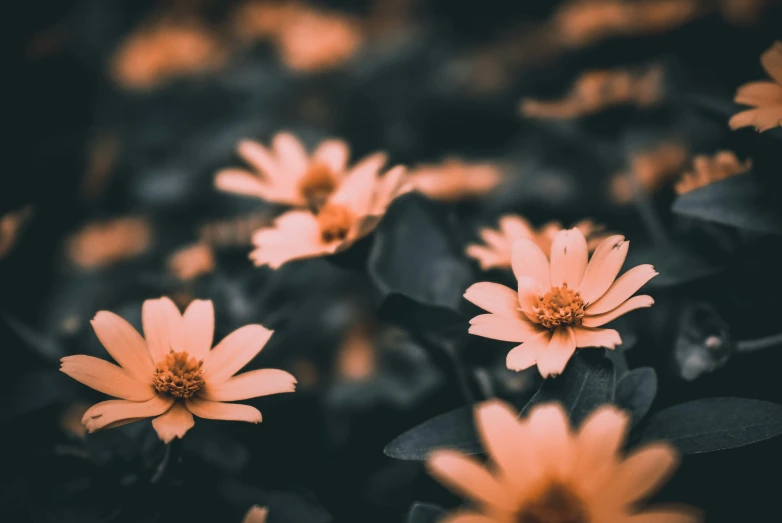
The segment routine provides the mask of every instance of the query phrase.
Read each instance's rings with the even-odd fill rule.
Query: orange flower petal
[[[619,461],[619,453],[626,437],[629,427],[629,416],[613,406],[602,406],[594,411],[584,420],[576,437],[576,446],[577,454],[574,474],[574,478],[583,478],[582,488],[592,492],[602,489],[607,474],[613,470],[613,466]]]
[[[629,248],[629,242],[625,241],[624,236],[614,235],[603,241],[596,249],[587,267],[582,281],[578,290],[585,303],[593,303],[603,295],[613,283],[623,264]]]
[[[592,347],[600,347],[609,349],[613,349],[622,343],[621,337],[616,330],[610,329],[589,328],[581,326],[573,328],[577,348]]]
[[[519,342],[524,342],[529,340],[541,331],[540,327],[526,320],[513,318],[491,314],[475,316],[471,321],[471,325],[468,331],[471,334],[502,341]]]
[[[141,335],[125,320],[119,316],[109,311],[101,311],[96,314],[91,323],[99,340],[116,362],[133,377],[142,382],[150,380],[154,369],[153,363],[147,345]]]
[[[255,505],[250,508],[250,509],[245,516],[242,523],[266,523],[268,515],[268,509],[264,507],[263,508]]]
[[[269,150],[261,144],[250,140],[242,140],[237,147],[237,151],[241,157],[257,171],[268,179],[276,184],[288,185],[295,186],[295,180],[291,180],[292,176],[283,169]]]
[[[313,161],[324,164],[330,168],[333,173],[341,175],[346,167],[350,154],[348,145],[343,140],[325,140],[319,144],[313,154]]]
[[[176,438],[182,438],[195,424],[193,416],[183,404],[179,403],[175,403],[168,411],[152,420],[152,425],[159,437],[164,443],[168,444]]]
[[[186,349],[189,354],[197,360],[203,360],[209,352],[212,346],[214,331],[214,308],[211,300],[193,300],[187,308],[183,316]]]
[[[272,193],[273,187],[253,174],[240,169],[227,168],[220,171],[216,174],[214,184],[218,190],[231,193],[265,199],[272,199],[275,195]]]
[[[280,132],[275,135],[272,141],[272,147],[277,156],[277,160],[288,176],[298,176],[306,171],[309,161],[308,155],[304,147],[297,137],[290,133],[286,132]]]
[[[430,474],[453,491],[464,496],[491,506],[508,509],[513,509],[513,499],[503,484],[475,459],[451,450],[440,450],[433,452],[427,463],[427,468]]]
[[[534,241],[529,238],[523,238],[514,242],[512,249],[512,266],[515,277],[519,280],[524,277],[531,277],[535,279],[543,289],[550,287],[550,276],[549,261],[547,257]]]
[[[214,384],[207,383],[199,397],[213,401],[234,401],[275,394],[295,391],[296,379],[290,373],[277,369],[260,369],[240,374],[225,381]]]
[[[139,402],[123,400],[110,400],[99,403],[87,410],[82,418],[82,424],[87,428],[88,432],[93,432],[119,422],[127,420],[137,420],[157,416],[166,412],[174,402],[174,398],[158,394],[151,399],[143,402]]]
[[[649,307],[654,304],[653,298],[647,295],[639,295],[631,298],[618,307],[606,313],[593,316],[588,315],[584,317],[582,327],[599,327],[633,310],[640,308]]]
[[[275,222],[274,227],[261,229],[255,232],[251,241],[256,248],[250,256],[256,266],[269,265],[272,269],[276,269],[287,262],[293,260],[314,257],[328,252],[329,246],[321,242],[319,226],[316,217],[307,211],[289,211],[280,216]]]
[[[552,244],[550,258],[551,286],[559,287],[566,283],[570,289],[578,289],[580,285],[588,263],[588,249],[586,240],[582,232],[576,228],[557,232]]]
[[[551,333],[547,330],[542,330],[527,341],[513,348],[506,356],[506,365],[508,369],[515,371],[520,371],[537,364],[538,360],[549,346],[551,338]]]
[[[527,444],[535,450],[535,455],[541,467],[561,478],[567,478],[573,466],[574,441],[570,431],[570,423],[568,417],[560,403],[550,403],[536,406],[530,411],[527,417]]]
[[[60,370],[72,378],[93,389],[111,396],[133,401],[147,401],[157,394],[151,384],[152,373],[148,374],[146,383],[136,380],[120,367],[104,360],[86,355],[75,355],[62,358]]]
[[[753,106],[763,106],[782,103],[782,86],[769,81],[755,81],[744,85],[739,88],[734,98],[735,103]]]
[[[669,477],[678,466],[678,458],[676,453],[670,445],[662,443],[658,443],[645,446],[629,455],[619,466],[606,489],[614,494],[616,501],[622,501],[626,504],[630,504],[642,499],[656,491]]]
[[[537,364],[539,371],[543,377],[556,376],[561,374],[576,349],[576,343],[573,329],[569,327],[558,327],[552,335],[548,348],[540,354]]]
[[[204,378],[207,384],[217,384],[227,380],[253,359],[263,348],[273,333],[273,331],[267,329],[260,325],[255,324],[242,327],[236,330],[227,336],[213,349],[207,355],[204,362]]]
[[[386,153],[375,153],[358,162],[345,176],[342,184],[332,196],[330,202],[348,207],[354,213],[358,216],[363,216],[370,213],[373,197],[378,180],[379,172],[387,161]]]
[[[260,423],[262,419],[261,413],[255,408],[248,405],[225,403],[203,400],[196,397],[185,400],[185,405],[192,414],[201,418],[208,419],[235,421],[241,421],[253,423]]]
[[[147,300],[142,304],[142,323],[149,352],[155,362],[162,360],[173,348],[177,352],[186,350],[183,332],[181,315],[175,304],[167,296],[159,299]]]
[[[500,284],[489,282],[479,282],[469,287],[464,294],[464,298],[481,308],[491,313],[518,319],[520,316],[518,309],[518,294],[510,288]]]
[[[652,265],[647,264],[637,266],[627,271],[615,281],[604,295],[596,301],[588,306],[587,310],[589,315],[595,315],[605,313],[618,307],[627,300],[644,285],[655,276],[658,274]]]
[[[774,79],[776,83],[782,85],[782,42],[778,41],[773,44],[771,48],[770,48],[761,55],[761,64],[770,77]]]

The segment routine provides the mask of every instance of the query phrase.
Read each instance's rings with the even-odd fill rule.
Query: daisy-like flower
[[[677,194],[683,194],[710,184],[748,171],[752,165],[751,158],[741,163],[734,153],[729,151],[721,151],[712,157],[705,155],[696,156],[693,162],[693,170],[683,173],[680,179],[674,187]]]
[[[285,371],[274,369],[259,369],[233,376],[255,357],[274,332],[259,325],[248,325],[232,332],[213,348],[214,310],[211,300],[193,300],[182,316],[172,300],[165,298],[144,301],[142,309],[143,337],[124,319],[108,311],[100,311],[91,322],[99,340],[119,365],[92,356],[78,355],[62,358],[60,370],[74,379],[96,390],[117,398],[99,403],[88,409],[81,419],[88,432],[119,426],[147,418],[153,418],[152,424],[161,440],[167,443],[184,435],[194,424],[194,416],[207,419],[261,422],[261,413],[254,407],[230,402],[295,390],[296,379]]]
[[[418,166],[410,172],[409,179],[416,189],[432,199],[451,202],[484,195],[492,191],[502,181],[502,172],[496,165],[485,163],[469,163],[457,158],[451,157],[438,164],[426,164]]]
[[[504,215],[499,220],[499,229],[486,227],[480,230],[480,235],[485,244],[476,244],[468,245],[466,251],[467,255],[477,260],[484,271],[493,268],[511,268],[511,258],[512,246],[516,240],[523,238],[531,238],[545,254],[550,253],[552,243],[556,234],[564,228],[557,222],[548,222],[536,230],[524,217],[516,215]],[[573,226],[582,232],[587,239],[588,248],[591,253],[599,243],[608,236],[603,227],[595,224],[590,220],[583,220]]]
[[[310,156],[301,142],[292,134],[282,131],[273,137],[271,150],[256,142],[248,140],[241,141],[236,151],[256,172],[251,172],[241,169],[225,169],[217,173],[215,180],[216,187],[221,190],[247,196],[257,197],[268,201],[300,207],[307,206],[315,210],[319,209],[350,175],[357,172],[378,171],[386,164],[386,154],[374,153],[359,161],[352,169],[348,169],[349,147],[344,141],[332,139],[322,141]]]
[[[665,443],[651,443],[624,455],[622,448],[628,430],[629,416],[612,406],[601,406],[585,420],[577,432],[572,431],[564,410],[557,404],[538,405],[522,420],[508,404],[498,400],[491,400],[476,406],[475,416],[479,434],[491,461],[491,467],[486,467],[474,458],[453,450],[435,451],[426,463],[431,475],[450,489],[474,502],[474,508],[458,510],[443,519],[441,523],[694,523],[702,520],[699,511],[683,506],[661,506],[639,511],[638,504],[664,484],[679,464],[675,449]]]
[[[302,210],[294,210],[285,213],[275,220],[273,227],[259,229],[253,236],[252,241],[256,249],[249,255],[256,266],[269,265],[273,270],[291,260],[317,257],[336,253],[345,250],[374,229],[384,215],[389,204],[398,196],[410,190],[410,185],[404,182],[405,168],[397,165],[381,177],[378,163],[364,161],[351,171],[337,190],[327,200],[316,214]]]
[[[772,80],[751,82],[739,88],[733,100],[738,103],[754,107],[734,115],[728,123],[733,130],[753,125],[759,133],[782,125],[782,41],[776,41],[773,46],[761,55],[761,64]]]
[[[493,339],[521,343],[507,354],[506,363],[509,369],[519,371],[537,364],[540,374],[545,377],[559,375],[577,348],[590,347],[614,348],[622,342],[617,330],[599,328],[631,310],[651,306],[655,301],[648,295],[630,297],[657,273],[651,265],[639,265],[616,279],[625,259],[630,244],[620,235],[614,235],[601,242],[589,261],[587,242],[581,231],[575,228],[557,232],[551,247],[550,259],[531,238],[523,238],[515,242],[512,249],[512,269],[518,281],[518,292],[497,283],[479,282],[466,289],[465,298],[489,313],[472,318],[469,333]]]

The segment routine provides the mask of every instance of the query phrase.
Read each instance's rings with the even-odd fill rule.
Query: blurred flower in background
[[[733,100],[738,103],[755,107],[741,112],[731,118],[729,124],[731,128],[736,129],[753,125],[758,132],[762,132],[778,126],[782,125],[782,42],[776,42],[773,46],[761,55],[761,63],[764,69],[772,79],[772,81],[758,81],[749,83],[739,88]]]
[[[696,156],[693,161],[693,170],[684,172],[676,183],[674,187],[677,194],[683,194],[715,182],[749,171],[752,165],[751,158],[741,163],[732,151],[721,151],[714,156],[700,155]]]

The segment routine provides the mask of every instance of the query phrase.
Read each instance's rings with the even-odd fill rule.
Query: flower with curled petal
[[[632,296],[636,291],[657,274],[652,265],[639,265],[617,278],[630,244],[620,235],[611,236],[600,243],[589,260],[587,242],[580,230],[575,228],[557,232],[552,244],[549,258],[531,238],[519,239],[512,248],[512,269],[518,281],[518,292],[499,284],[488,282],[476,283],[466,290],[465,298],[488,312],[471,319],[469,333],[493,339],[521,343],[508,353],[506,363],[509,369],[518,371],[536,365],[543,377],[560,375],[577,348],[600,347],[611,349],[622,343],[617,330],[600,327],[632,310],[653,305],[654,300],[648,295]]]
[[[474,458],[453,450],[437,450],[428,458],[427,467],[431,475],[453,491],[475,502],[475,508],[453,512],[440,521],[444,523],[695,523],[702,520],[699,511],[683,506],[662,506],[639,510],[638,504],[661,486],[678,466],[678,458],[673,448],[665,443],[650,443],[625,454],[622,449],[629,426],[629,416],[613,406],[599,407],[583,422],[577,432],[572,431],[564,409],[558,404],[545,404],[534,407],[526,418],[519,419],[516,411],[508,404],[496,399],[479,404],[475,410],[476,423],[481,440],[490,457],[491,467],[486,467]]]
[[[761,55],[761,64],[773,81],[757,81],[746,84],[738,89],[734,99],[736,103],[752,106],[754,108],[737,113],[730,119],[729,124],[732,129],[736,129],[753,125],[758,132],[763,132],[778,126],[782,126],[782,41],[776,41],[773,46]]]
[[[287,372],[275,369],[258,369],[234,376],[259,353],[273,333],[260,325],[248,325],[232,332],[212,349],[214,329],[214,310],[211,300],[193,300],[182,316],[171,299],[163,298],[144,301],[142,308],[143,337],[124,319],[108,311],[100,311],[91,322],[99,340],[119,365],[92,356],[76,355],[62,358],[60,370],[74,379],[96,390],[117,398],[96,404],[83,413],[82,422],[89,432],[119,426],[147,418],[153,418],[152,424],[161,440],[167,443],[184,435],[194,424],[194,415],[200,418],[260,423],[262,414],[254,407],[230,402],[274,394],[295,391],[296,379]]]

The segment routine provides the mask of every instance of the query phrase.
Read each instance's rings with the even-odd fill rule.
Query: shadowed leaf
[[[402,434],[389,443],[383,451],[387,456],[398,459],[411,460],[425,460],[432,451],[439,449],[455,449],[467,454],[477,454],[483,452],[474,424],[472,407],[465,406],[435,417]]]

